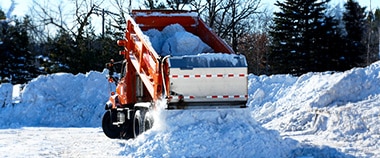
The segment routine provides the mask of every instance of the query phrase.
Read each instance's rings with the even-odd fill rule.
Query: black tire
[[[122,127],[121,134],[120,138],[121,137],[123,139],[129,139],[134,138],[133,126],[133,122],[132,121],[134,120],[130,120],[126,122],[125,122]]]
[[[135,139],[138,135],[139,135],[144,132],[144,129],[143,118],[141,110],[136,110],[135,113],[133,120],[133,131]]]
[[[146,131],[152,128],[153,126],[154,120],[152,115],[150,111],[146,111],[144,118],[144,131]]]
[[[110,139],[120,138],[120,134],[121,128],[112,124],[112,118],[111,113],[112,112],[108,111],[103,115],[102,122],[102,128],[104,133],[107,137],[112,138]]]

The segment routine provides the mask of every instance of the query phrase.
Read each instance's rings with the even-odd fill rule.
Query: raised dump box
[[[247,97],[247,64],[244,56],[237,54],[222,40],[208,28],[195,12],[181,11],[159,11],[135,10],[127,20],[127,28],[125,34],[125,39],[118,41],[118,45],[125,48],[120,54],[125,58],[122,68],[121,76],[116,88],[116,93],[113,92],[105,107],[107,111],[103,118],[103,130],[109,138],[128,138],[135,137],[152,126],[153,120],[150,114],[150,110],[155,109],[161,100],[167,100],[166,109],[216,108],[246,107]],[[161,36],[149,36],[147,32],[152,31]],[[167,28],[175,25],[174,29]]]

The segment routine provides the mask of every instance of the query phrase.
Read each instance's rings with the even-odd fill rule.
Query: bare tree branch
[[[212,28],[216,31],[218,35],[229,42],[232,46],[235,51],[237,50],[238,37],[249,30],[251,24],[250,22],[254,17],[256,15],[260,13],[258,10],[260,6],[260,0],[206,0],[206,9],[205,10],[209,12],[207,12],[206,21],[209,25]]]

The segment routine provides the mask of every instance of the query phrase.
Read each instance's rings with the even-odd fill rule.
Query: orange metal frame
[[[217,52],[230,53],[235,53],[227,44],[208,28],[204,22],[197,16],[191,16],[194,14],[185,14],[189,11],[162,11],[140,10],[136,10],[132,12],[132,17],[127,18],[127,27],[124,40],[118,40],[118,45],[124,47],[124,49],[121,53],[127,61],[127,73],[118,84],[116,93],[119,95],[119,100],[121,104],[133,104],[137,102],[136,94],[136,76],[139,75],[142,81],[145,86],[144,91],[144,95],[149,95],[148,99],[155,101],[161,97],[163,90],[163,84],[167,85],[165,91],[169,90],[168,72],[168,67],[167,63],[161,65],[161,58],[155,51],[152,46],[146,43],[142,32],[151,29],[156,29],[161,30],[165,27],[171,24],[180,24],[188,31],[200,37],[200,38]],[[164,77],[165,83],[164,83],[162,74]],[[163,70],[166,73],[162,73]]]

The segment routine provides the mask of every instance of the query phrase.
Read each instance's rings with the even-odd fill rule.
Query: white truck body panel
[[[169,81],[170,79],[170,96],[169,103],[176,103],[181,101],[195,105],[199,104],[206,105],[209,103],[216,103],[220,105],[230,105],[245,106],[247,99],[248,88],[247,71],[247,66],[240,66],[246,63],[238,64],[233,64],[234,66],[228,66],[232,63],[227,63],[226,67],[223,67],[226,63],[216,64],[210,64],[204,64],[203,59],[202,62],[199,67],[182,67],[175,66],[170,68]],[[191,66],[197,65],[198,60],[191,59]],[[182,66],[187,65],[185,60]],[[186,106],[191,106],[190,104],[186,104]],[[240,61],[245,61],[245,59]],[[208,65],[210,66],[203,66]]]
[[[178,68],[171,68],[169,78],[170,76],[170,90],[185,97],[191,96],[198,97],[193,99],[193,101],[197,101],[204,98],[207,99],[211,99],[208,101],[216,101],[214,96],[222,96],[221,100],[225,99],[223,97],[229,96],[227,99],[236,100],[244,100],[246,97],[240,97],[236,98],[233,96],[243,96],[247,95],[247,78],[246,74],[247,70],[246,68],[195,68],[191,70],[182,70]]]

